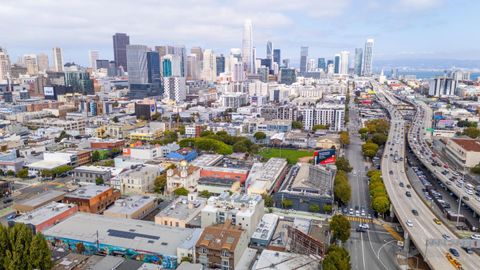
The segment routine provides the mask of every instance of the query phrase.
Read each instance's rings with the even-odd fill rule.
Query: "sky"
[[[375,38],[374,59],[461,59],[465,60],[480,59],[480,37],[477,33],[479,23],[478,14],[480,1],[469,0],[259,0],[61,0],[0,0],[0,46],[6,48],[13,63],[22,55],[43,52],[52,55],[52,47],[61,47],[64,52],[64,61],[88,65],[88,50],[99,50],[101,59],[113,59],[112,36],[116,31],[129,34],[131,44],[142,44],[150,46],[183,44],[188,48],[195,46],[212,49],[217,53],[228,54],[230,48],[241,48],[244,20],[252,19],[254,43],[258,57],[264,57],[268,40],[272,41],[274,48],[282,49],[282,58],[290,58],[292,63],[298,63],[301,46],[309,46],[309,58],[325,57],[329,59],[342,50],[350,50],[352,57],[356,47],[363,47],[367,38]]]

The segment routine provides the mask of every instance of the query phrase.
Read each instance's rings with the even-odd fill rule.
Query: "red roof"
[[[461,147],[466,151],[475,152],[480,152],[480,141],[478,140],[466,138],[452,138],[451,140]]]

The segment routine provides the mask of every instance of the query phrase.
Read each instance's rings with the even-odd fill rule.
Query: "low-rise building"
[[[250,242],[252,246],[267,247],[269,244],[275,231],[279,218],[277,214],[265,214],[262,218],[251,237]]]
[[[214,166],[221,162],[222,158],[223,160],[223,155],[217,154],[203,154],[199,156],[191,162],[191,165],[198,167],[203,168],[203,167]]]
[[[96,180],[101,178],[104,182],[108,182],[111,178],[112,176],[111,169],[113,168],[108,167],[94,166],[82,166],[75,168],[73,171],[73,179],[76,183],[85,184],[96,184]]]
[[[28,175],[31,176],[40,176],[42,171],[51,171],[62,166],[67,165],[68,165],[68,161],[50,160],[42,160],[26,165],[28,169]]]
[[[244,184],[248,176],[249,172],[249,170],[245,168],[234,168],[215,166],[207,166],[202,168],[200,175],[200,177],[204,177],[220,179],[227,178],[237,180],[241,182],[241,184]]]
[[[48,204],[52,202],[58,202],[62,201],[66,193],[62,191],[54,190],[49,190],[42,193],[35,195],[31,198],[26,199],[21,201],[14,201],[13,208],[19,213],[24,213],[32,211],[38,208]]]
[[[12,151],[0,153],[0,169],[5,172],[9,171],[13,171],[16,173],[21,169],[22,169],[24,165],[24,161],[23,159],[18,157],[17,155],[17,151],[13,150],[10,150]]]
[[[222,224],[213,225],[206,227],[196,244],[196,254],[197,262],[210,269],[223,269],[227,270],[234,269],[242,256],[248,245],[248,235],[246,231],[239,226],[233,225],[229,220]]]
[[[201,211],[206,204],[206,199],[201,197],[197,197],[195,193],[191,193],[187,196],[180,196],[176,199],[169,205],[165,208],[160,211],[155,217],[155,223],[166,226],[185,228],[192,227],[197,227],[195,226],[191,226],[193,220],[198,219]]]
[[[124,147],[125,143],[125,141],[120,139],[97,139],[90,141],[90,147],[93,149],[110,149],[108,150],[117,149],[121,149]]]
[[[129,157],[133,159],[144,160],[151,160],[157,158],[161,158],[165,157],[170,153],[176,151],[180,149],[179,145],[175,142],[170,144],[164,145],[148,145],[126,148],[123,149],[123,157]]]
[[[51,227],[74,214],[78,211],[77,205],[73,204],[67,204],[54,202],[50,202],[50,203],[39,208],[35,209],[15,218],[14,220],[9,221],[9,225],[13,225],[17,223],[21,223],[25,224],[31,228],[35,232],[41,232],[46,229]]]
[[[175,189],[183,187],[192,192],[196,191],[198,181],[200,177],[200,168],[190,165],[186,161],[182,161],[177,168],[173,169],[169,169],[167,172],[167,184],[166,189],[167,193],[172,193]]]
[[[123,193],[142,194],[148,193],[153,190],[155,178],[157,178],[162,173],[164,169],[160,166],[150,165],[139,165],[118,175],[116,178],[118,180],[115,182],[120,184],[120,186],[113,186],[118,189]]]
[[[103,214],[106,216],[117,218],[138,219],[142,219],[153,211],[158,208],[158,201],[155,197],[149,196],[142,196],[134,195],[119,199],[115,201],[114,205],[105,210]]]
[[[257,262],[252,270],[289,270],[294,269],[311,270],[315,270],[320,269],[320,258],[316,258],[311,256],[293,253],[285,252],[281,252],[273,250],[264,249],[258,258]]]
[[[120,192],[108,186],[87,185],[70,193],[65,195],[63,201],[65,203],[73,203],[79,206],[79,211],[83,212],[94,213],[101,213],[116,200],[120,197]]]
[[[461,168],[470,168],[480,163],[480,140],[473,139],[469,138],[449,138],[446,145],[445,151],[447,155],[455,164]]]
[[[201,223],[203,228],[214,224],[223,223],[230,219],[232,224],[241,226],[242,228],[246,230],[249,236],[254,232],[264,213],[264,199],[259,195],[235,194],[229,195],[229,193],[224,193],[219,196],[213,196],[208,199],[207,204],[201,211]]]
[[[286,159],[282,158],[271,158],[265,163],[256,163],[253,165],[245,184],[246,188],[248,194],[269,194],[279,189],[288,171],[288,164]]]
[[[194,150],[190,148],[183,148],[176,151],[173,151],[168,154],[167,154],[166,158],[173,160],[180,161],[185,160],[188,162],[190,162],[194,160],[198,155],[198,153]]]
[[[207,192],[217,195],[219,195],[225,192],[233,193],[240,192],[241,188],[241,185],[239,180],[232,179],[228,178],[219,178],[203,177],[198,180],[197,192],[209,191]]]

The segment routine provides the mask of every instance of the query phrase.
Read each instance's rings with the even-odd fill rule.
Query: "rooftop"
[[[90,185],[85,185],[80,188],[69,194],[65,195],[66,198],[79,198],[83,199],[88,198],[92,198],[112,188],[108,186]]]
[[[29,206],[35,208],[46,203],[57,199],[61,200],[66,193],[62,191],[54,190],[48,190],[33,197],[29,199],[24,200],[17,202],[13,203],[18,205]]]
[[[36,225],[41,224],[46,221],[67,211],[73,207],[77,207],[73,204],[68,204],[53,202],[36,209],[30,212],[28,212],[14,219],[15,223],[20,223]]]
[[[275,230],[279,217],[275,214],[270,214],[266,213],[262,218],[256,229],[252,235],[251,238],[259,239],[264,240],[269,240],[272,236]]]
[[[268,270],[288,270],[293,269],[314,270],[319,269],[320,260],[316,258],[305,255],[270,250],[264,249],[258,259],[256,266],[252,269],[257,270],[257,269]]]
[[[208,166],[213,166],[220,162],[222,160],[223,156],[224,155],[216,154],[203,154],[191,162],[191,165],[199,167]]]
[[[123,199],[119,199],[115,201],[114,205],[104,211],[104,214],[108,215],[108,213],[114,213],[131,214],[141,209],[146,205],[150,204],[156,200],[157,199],[151,196],[146,196],[134,195]]]
[[[65,220],[43,232],[46,236],[76,240],[92,243],[97,242],[97,232],[99,243],[109,245],[116,247],[127,248],[164,255],[168,255],[176,257],[177,251],[177,247],[189,240],[197,229],[191,229],[170,227],[158,225],[152,222],[137,220],[112,218],[100,215],[83,213],[79,212]]]
[[[35,169],[44,169],[51,170],[56,168],[60,166],[68,164],[68,161],[49,160],[41,160],[27,165],[27,167]]]
[[[235,250],[236,246],[242,235],[245,231],[239,226],[233,225],[229,220],[226,223],[213,225],[205,228],[200,238],[197,243],[197,247],[200,246],[206,247],[211,250],[222,250],[226,249],[232,252]]]
[[[480,152],[480,141],[478,140],[467,138],[452,138],[451,140],[467,151],[474,152]]]
[[[80,166],[75,168],[74,171],[91,172],[96,172],[100,173],[103,172],[107,172],[111,170],[112,169],[114,169],[110,167],[98,166],[89,165],[91,166]]]
[[[167,217],[182,220],[188,221],[192,219],[199,214],[201,210],[205,207],[207,200],[204,198],[199,197],[189,201],[187,196],[181,196],[175,200],[169,205],[165,208],[160,211],[155,217]]]

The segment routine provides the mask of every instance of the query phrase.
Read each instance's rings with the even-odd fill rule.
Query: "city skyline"
[[[337,53],[344,50],[352,52],[369,38],[376,39],[375,59],[438,58],[465,59],[480,58],[480,52],[475,46],[477,38],[472,35],[457,35],[455,41],[442,38],[442,32],[464,28],[465,23],[474,22],[473,11],[478,4],[464,1],[456,2],[461,8],[442,0],[400,0],[390,3],[372,0],[364,2],[343,0],[332,3],[325,1],[298,1],[293,4],[281,3],[271,0],[258,6],[245,1],[241,3],[226,3],[222,1],[208,1],[201,6],[188,9],[189,1],[179,1],[167,7],[160,6],[154,11],[165,15],[155,17],[148,4],[135,3],[135,9],[129,2],[101,3],[86,1],[79,3],[56,3],[49,1],[31,4],[8,2],[0,4],[0,13],[7,23],[0,26],[0,38],[4,43],[0,45],[7,49],[13,62],[20,56],[26,54],[48,52],[54,47],[62,48],[65,62],[74,61],[88,67],[88,50],[98,50],[103,58],[113,60],[111,36],[117,32],[130,34],[132,44],[142,44],[152,47],[159,44],[182,44],[189,48],[196,46],[213,49],[215,53],[227,53],[229,48],[242,48],[242,30],[245,19],[251,19],[253,26],[253,46],[259,49],[256,56],[264,57],[266,42],[271,41],[275,48],[282,48],[282,58],[290,58],[293,65],[298,66],[298,48],[308,45],[311,58],[323,57],[330,59]],[[18,21],[18,18],[33,16],[40,8],[45,14],[32,22]],[[124,22],[118,19],[124,16],[144,18],[145,24]],[[457,15],[464,19],[460,22],[440,17],[441,11],[448,9],[451,19]],[[209,12],[216,13],[214,21],[203,14]],[[101,14],[92,10],[110,10]],[[189,20],[175,20],[181,15]],[[47,17],[58,17],[53,22]],[[416,42],[404,42],[413,38]],[[50,13],[56,16],[46,16]]]

